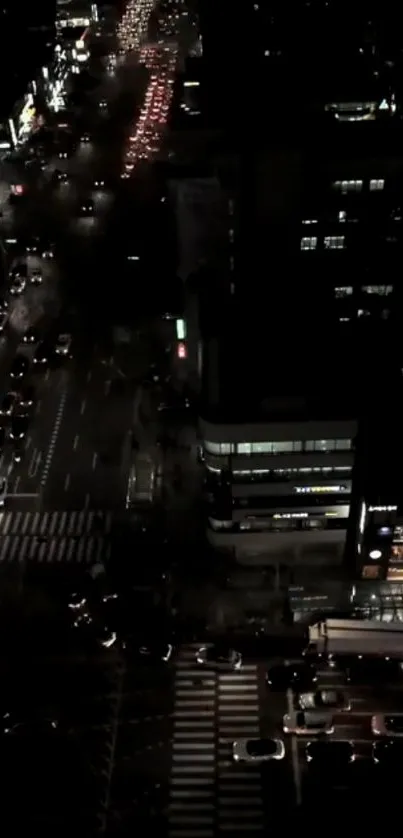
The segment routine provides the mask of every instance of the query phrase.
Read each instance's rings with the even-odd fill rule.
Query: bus
[[[326,619],[309,626],[309,642],[304,654],[305,656],[328,661],[331,665],[337,659],[344,658],[365,657],[392,658],[403,661],[403,623],[398,621],[390,622],[383,622],[375,620]]]

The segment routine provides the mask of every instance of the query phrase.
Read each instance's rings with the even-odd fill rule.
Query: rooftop
[[[287,321],[275,315],[282,307],[280,300],[267,298],[260,313],[258,305],[249,320],[247,313],[234,316],[227,311],[226,323],[221,317],[221,336],[207,339],[204,345],[204,376],[201,415],[207,420],[219,422],[253,422],[297,420],[354,419],[359,414],[360,378],[359,363],[355,364],[348,340],[343,340],[340,331],[320,322],[317,313],[313,313],[311,323],[296,303],[294,310],[287,312]]]

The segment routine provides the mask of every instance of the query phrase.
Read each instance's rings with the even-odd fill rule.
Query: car
[[[327,689],[320,689],[320,690],[302,693],[298,695],[298,705],[301,710],[330,709],[335,709],[341,711],[347,711],[351,710],[351,703],[346,695],[339,690]]]
[[[34,236],[28,240],[25,244],[25,249],[27,254],[35,254],[39,253],[40,244],[40,240],[38,236]]]
[[[80,140],[81,142],[86,144],[91,142],[91,138],[89,133],[87,132],[85,132],[81,135]]]
[[[307,743],[305,750],[306,760],[311,767],[320,771],[325,775],[334,771],[338,772],[346,769],[356,758],[354,743],[347,740],[329,740],[325,741],[314,741]]]
[[[10,440],[17,442],[21,442],[25,437],[28,430],[29,424],[29,418],[28,414],[23,413],[13,416],[11,420],[10,433]]]
[[[23,276],[14,275],[11,279],[9,291],[12,296],[17,296],[21,295],[24,291],[26,286],[26,280]]]
[[[9,417],[12,415],[17,403],[17,397],[16,393],[12,392],[8,392],[3,398],[0,407],[0,413],[2,416]]]
[[[233,743],[233,759],[237,762],[243,762],[260,763],[272,760],[280,760],[284,758],[285,754],[285,749],[284,742],[279,739],[262,738],[260,739],[242,739],[238,740]]]
[[[66,333],[61,333],[57,338],[55,344],[55,351],[56,355],[61,356],[67,356],[70,354],[71,342],[71,335]]]
[[[99,103],[99,107],[102,111],[103,110],[107,109],[107,101],[103,99],[101,99]]]
[[[283,718],[283,729],[284,733],[289,733],[299,735],[310,735],[329,734],[333,733],[334,729],[333,719],[331,714],[317,711],[303,711],[299,710],[285,714]]]
[[[4,507],[7,494],[8,485],[7,480],[5,477],[0,477],[0,507]]]
[[[0,315],[0,335],[4,332],[6,325],[8,321],[8,313],[6,312],[1,312]]]
[[[33,363],[35,367],[42,367],[48,363],[50,355],[49,348],[48,344],[43,341],[36,347],[33,358]]]
[[[43,274],[41,270],[39,269],[33,269],[30,276],[29,280],[31,284],[37,286],[43,283]]]
[[[396,681],[402,681],[403,677],[403,662],[392,658],[384,657],[372,658],[355,656],[351,658],[343,657],[336,661],[337,665],[344,673],[347,683],[356,684],[380,684],[385,683],[390,684]]]
[[[105,181],[102,179],[98,178],[94,180],[94,188],[97,189],[101,189],[105,188]]]
[[[130,639],[123,642],[123,648],[129,652],[130,660],[134,659],[137,663],[168,663],[172,656],[173,648],[173,644],[163,641],[147,641],[143,642],[136,640]]]
[[[22,410],[27,410],[33,407],[35,399],[35,391],[33,385],[27,385],[21,390],[19,404]]]
[[[385,738],[374,742],[372,746],[372,758],[374,763],[386,769],[400,769],[403,761],[403,743],[401,740],[393,738]]]
[[[240,670],[242,665],[242,654],[226,644],[217,643],[200,647],[196,654],[196,661],[198,665],[220,670]]]
[[[32,345],[38,342],[39,338],[37,333],[35,329],[31,328],[29,328],[25,333],[23,336],[22,340],[23,344],[28,345]]]
[[[17,354],[11,366],[10,372],[10,376],[14,379],[21,379],[25,376],[28,371],[29,367],[29,360],[23,355]]]
[[[266,682],[270,689],[274,691],[285,691],[290,688],[299,692],[305,689],[311,688],[317,681],[316,669],[314,665],[306,662],[296,661],[298,662],[288,662],[270,667],[266,675]]]
[[[80,216],[91,216],[95,213],[95,208],[94,201],[90,199],[86,199],[81,203],[79,212]]]
[[[8,313],[9,305],[9,304],[8,300],[2,299],[4,300],[0,300],[0,314],[3,315]]]
[[[399,738],[403,737],[403,713],[396,713],[394,714],[377,714],[372,716],[371,723],[371,729],[374,735],[388,737],[395,737]]]
[[[3,451],[5,445],[6,439],[6,427],[3,426],[5,425],[0,425],[0,456]]]
[[[64,149],[59,149],[57,155],[59,159],[67,159],[68,157],[68,152]]]
[[[48,260],[49,261],[54,259],[54,245],[52,244],[48,244],[44,246],[43,245],[42,253],[41,255],[44,260]]]
[[[61,170],[56,170],[55,173],[55,178],[57,182],[62,183],[68,183],[69,177],[67,172],[59,171]]]

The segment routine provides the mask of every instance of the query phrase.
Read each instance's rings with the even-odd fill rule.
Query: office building
[[[51,56],[54,45],[55,33],[55,16],[56,4],[55,0],[45,0],[38,4],[24,4],[23,9],[19,3],[13,3],[8,0],[2,7],[2,20],[0,34],[0,74],[3,79],[7,79],[7,83],[2,89],[0,96],[0,117],[5,119],[9,116],[16,101],[26,93],[30,81],[35,78],[41,66],[47,63]]]

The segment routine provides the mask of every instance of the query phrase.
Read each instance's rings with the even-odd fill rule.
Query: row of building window
[[[393,293],[394,289],[392,285],[369,285],[367,286],[361,286],[360,291],[369,295],[378,296],[387,296]],[[344,286],[342,287],[334,287],[334,293],[336,298],[345,298],[351,296],[354,292],[355,289],[351,286]]]
[[[241,455],[278,454],[309,452],[325,453],[339,451],[347,451],[352,449],[352,440],[348,439],[333,439],[331,440],[282,441],[271,442],[239,443],[218,443],[207,441],[204,442],[204,448],[207,453],[218,456]]]
[[[235,470],[232,472],[233,482],[238,484],[248,482],[258,483],[273,482],[280,482],[294,479],[299,476],[305,477],[311,475],[322,476],[328,478],[344,475],[350,475],[352,470],[351,466],[332,467],[312,467],[273,469],[263,469]]]
[[[356,179],[352,180],[343,180],[334,182],[333,187],[344,194],[351,192],[361,192],[364,186],[364,181],[360,179]],[[385,179],[371,179],[369,182],[369,190],[374,192],[383,190],[385,185]]]
[[[323,244],[325,249],[338,249],[340,250],[345,248],[345,236],[326,236],[323,240]],[[313,250],[317,249],[319,240],[316,236],[301,237],[300,248],[304,251],[309,250]]]
[[[213,518],[208,518],[209,527],[216,532],[238,533],[257,532],[286,532],[298,530],[308,531],[329,529],[334,530],[346,529],[348,524],[348,518],[317,518],[293,520],[289,519],[284,521],[255,518],[247,518],[240,522],[226,521]]]

